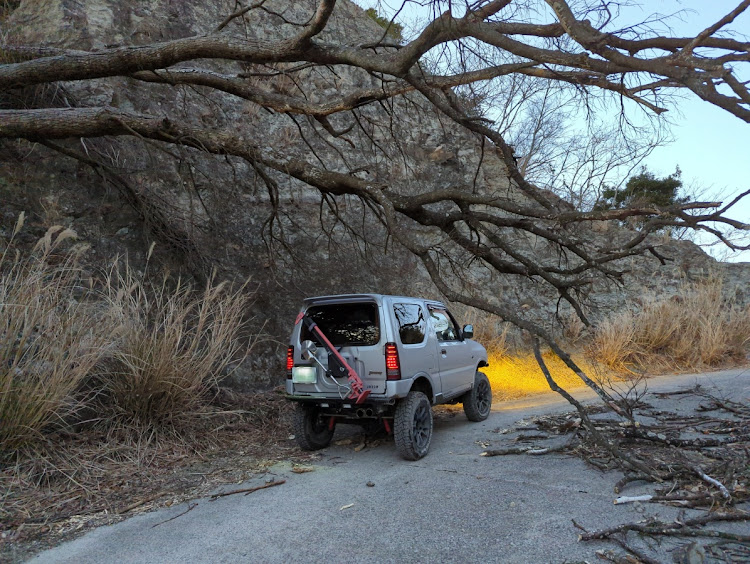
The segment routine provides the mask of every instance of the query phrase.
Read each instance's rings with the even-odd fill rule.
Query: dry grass
[[[0,0],[0,23],[5,21],[20,4],[20,0]]]
[[[482,344],[486,349],[489,356],[500,357],[504,356],[510,348],[508,340],[509,330],[509,324],[503,322],[495,316],[481,312],[479,310],[467,308],[463,315],[458,315],[463,320],[461,325],[470,324],[474,326],[474,335],[473,339]]]
[[[668,298],[654,298],[646,301],[638,311],[622,312],[602,322],[597,329],[588,352],[593,358],[614,370],[643,370],[652,371],[696,369],[723,365],[733,361],[743,360],[750,346],[750,307],[742,308],[722,298],[722,285],[719,279],[711,279],[704,282],[684,286],[679,293]]]
[[[562,335],[565,341],[571,346],[578,347],[583,340],[588,336],[587,327],[575,312],[570,312],[562,317]]]
[[[191,422],[190,436],[181,441],[142,438],[137,442],[130,433],[119,434],[90,428],[81,433],[56,435],[49,438],[50,444],[36,447],[39,456],[33,456],[33,449],[13,466],[0,468],[0,561],[24,561],[42,547],[34,541],[58,542],[93,526],[113,523],[150,508],[168,506],[204,495],[221,484],[240,482],[262,472],[274,462],[307,455],[300,453],[293,441],[288,440],[290,403],[277,391],[249,394],[223,394],[202,415]]]
[[[172,283],[165,277],[156,287],[150,287],[126,265],[119,269],[116,262],[102,281],[85,280],[78,262],[81,253],[61,249],[64,242],[75,237],[73,231],[53,226],[39,242],[32,253],[24,255],[14,249],[14,239],[23,226],[22,214],[0,257],[0,455],[6,464],[46,444],[48,434],[60,429],[75,433],[92,424],[112,432],[133,431],[129,439],[140,443],[156,428],[168,431],[162,436],[180,440],[180,425],[203,415],[230,363],[241,361],[257,339],[241,334],[248,321],[243,317],[252,296],[245,285],[236,289],[225,283],[210,282],[199,292],[179,281]]]
[[[110,271],[104,292],[117,329],[114,350],[103,365],[102,380],[106,404],[115,420],[140,427],[175,423],[200,411],[210,391],[215,392],[230,363],[244,357],[241,348],[248,352],[254,341],[243,341],[244,313],[251,297],[244,286],[236,290],[226,283],[216,284],[211,280],[201,293],[178,280],[172,288],[166,278],[155,288],[147,288],[143,278],[126,265],[122,269],[115,266]]]
[[[46,428],[71,416],[81,404],[74,399],[74,393],[101,356],[108,337],[107,324],[86,299],[90,293],[81,286],[81,271],[76,265],[76,255],[68,254],[59,264],[54,264],[54,252],[62,242],[75,236],[71,230],[53,226],[39,243],[31,256],[24,257],[12,250],[12,239],[0,258],[0,453],[8,453],[39,439]],[[21,215],[13,234],[17,234],[24,222]]]
[[[245,288],[210,282],[203,291],[195,291],[179,281],[163,281],[153,289],[130,269],[113,267],[103,281],[84,283],[75,253],[61,251],[61,244],[75,235],[70,231],[52,227],[28,258],[12,250],[12,239],[0,257],[0,492],[0,560],[18,557],[17,543],[67,533],[87,523],[112,522],[136,500],[178,500],[218,483],[243,479],[267,460],[285,456],[293,446],[288,442],[287,403],[278,392],[242,396],[219,390],[217,384],[227,372],[229,363],[241,360],[254,341],[243,340],[244,310],[252,296]],[[13,234],[14,238],[24,223],[21,216]]]

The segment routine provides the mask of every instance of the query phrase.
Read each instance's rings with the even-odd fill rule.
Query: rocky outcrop
[[[300,301],[304,296],[345,292],[378,292],[439,296],[416,259],[389,239],[379,222],[356,197],[331,199],[297,181],[272,172],[257,170],[244,161],[126,137],[60,142],[57,149],[25,143],[5,143],[0,178],[0,210],[6,235],[20,210],[32,212],[29,240],[55,222],[73,228],[91,247],[87,260],[94,270],[118,254],[127,254],[132,263],[143,266],[150,243],[156,241],[155,259],[174,271],[199,278],[216,269],[220,277],[241,280],[251,277],[257,291],[254,316],[273,341],[239,373],[252,384],[275,382],[280,374],[278,359]],[[61,84],[58,89],[31,89],[0,100],[6,108],[26,104],[107,106],[162,116],[196,126],[232,127],[251,143],[262,145],[278,156],[291,156],[374,180],[383,180],[403,194],[450,187],[523,198],[511,184],[504,166],[492,147],[455,125],[417,95],[366,106],[323,123],[300,116],[274,114],[251,102],[196,87],[156,86],[125,78]],[[18,42],[90,50],[119,45],[139,45],[211,32],[236,7],[233,0],[207,2],[156,0],[24,0],[2,25],[2,32]],[[675,288],[683,277],[691,279],[718,271],[728,275],[730,291],[746,297],[747,268],[718,264],[689,242],[667,241],[661,252],[673,259],[663,268],[654,257],[627,259],[624,285],[597,283],[585,303],[595,317],[646,291]],[[283,65],[272,68],[215,62],[215,70],[245,73],[254,84],[271,92],[293,92],[301,80],[321,102],[346,86],[378,87],[378,79],[350,67],[308,69],[290,78]],[[476,292],[489,292],[523,310],[525,315],[552,326],[557,315],[557,296],[532,279],[502,276],[458,263],[471,274],[463,282]],[[235,21],[222,32],[255,39],[276,39],[294,31],[287,22],[306,22],[316,5],[314,0],[268,0],[268,11],[254,10],[248,18]],[[352,2],[340,0],[325,34],[350,41],[379,38],[383,31]],[[540,241],[518,240],[525,252],[558,260]],[[590,237],[615,238],[620,227],[612,225],[609,232],[588,231]],[[439,243],[441,236],[426,231],[424,237]],[[92,169],[88,160],[106,165]]]

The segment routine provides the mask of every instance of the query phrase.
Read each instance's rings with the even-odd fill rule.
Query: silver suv
[[[388,433],[393,433],[398,451],[407,460],[416,460],[428,453],[433,429],[432,405],[443,403],[462,403],[467,418],[472,421],[484,421],[490,414],[492,394],[488,378],[477,369],[488,366],[486,348],[471,339],[474,330],[470,324],[460,328],[443,303],[419,298],[371,294],[357,294],[307,298],[294,326],[287,354],[286,396],[297,403],[294,416],[294,430],[297,442],[302,449],[315,450],[328,446],[338,422],[355,423],[365,426],[382,425]]]

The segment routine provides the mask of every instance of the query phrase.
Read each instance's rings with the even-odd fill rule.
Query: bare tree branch
[[[517,156],[509,124],[529,100],[527,92],[562,87],[593,113],[591,97],[617,102],[622,124],[634,108],[657,117],[670,107],[669,92],[690,92],[750,124],[747,68],[750,62],[750,41],[716,35],[750,7],[747,0],[693,38],[672,37],[651,31],[616,30],[611,11],[597,13],[564,0],[495,0],[470,4],[461,18],[453,8],[435,14],[403,45],[385,46],[382,29],[338,40],[330,33],[343,2],[320,0],[295,12],[298,22],[274,12],[285,24],[263,38],[235,35],[230,23],[250,13],[268,17],[269,9],[261,0],[217,18],[219,26],[203,35],[95,50],[69,49],[29,44],[5,34],[0,41],[0,94],[0,138],[38,141],[85,163],[87,158],[51,141],[121,135],[161,149],[172,146],[187,154],[246,163],[271,206],[264,228],[272,241],[283,236],[281,201],[287,186],[313,188],[315,201],[330,212],[335,228],[356,231],[341,209],[346,201],[356,201],[385,227],[385,233],[418,258],[436,286],[447,298],[489,311],[540,338],[614,410],[617,405],[565,352],[552,333],[498,300],[467,290],[460,273],[467,264],[497,275],[512,275],[541,285],[558,304],[566,302],[582,320],[588,321],[582,298],[594,281],[620,281],[626,269],[623,258],[649,254],[666,263],[669,258],[652,235],[668,228],[703,230],[734,248],[743,248],[726,235],[727,228],[749,232],[747,223],[726,217],[726,212],[749,191],[730,202],[688,202],[668,206],[640,205],[614,210],[597,210],[563,201],[560,186],[537,185],[528,178],[530,156],[552,133],[538,131],[526,155]],[[446,135],[456,131],[482,149],[481,160],[470,162],[473,180],[448,183],[417,176],[420,167],[451,166],[459,157],[445,157],[403,134],[428,112]],[[139,111],[100,100],[66,98],[65,108],[59,96],[29,97],[32,90],[82,88],[95,80],[138,89],[145,103]],[[483,107],[482,88],[509,84],[518,98],[492,112]],[[158,110],[146,103],[167,91],[200,109],[212,108],[203,115],[177,114],[168,104]],[[638,229],[621,229],[612,237],[592,234],[591,225],[607,225],[637,218]],[[486,167],[485,152],[497,163],[492,178],[481,186],[477,180]],[[233,123],[246,115],[258,126],[250,136]],[[572,147],[561,146],[555,158],[568,158]],[[272,128],[263,118],[282,115]],[[211,104],[212,95],[219,95],[225,104]],[[536,118],[545,118],[548,106],[544,104]],[[287,150],[292,145],[304,148],[302,153]],[[564,177],[552,174],[552,184]]]

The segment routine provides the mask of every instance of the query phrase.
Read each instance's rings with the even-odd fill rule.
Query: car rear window
[[[312,318],[327,338],[337,347],[346,345],[369,346],[376,345],[380,339],[380,330],[377,304],[364,302],[364,303],[337,304],[313,306],[306,311],[306,315]],[[311,335],[307,328],[303,325],[299,341],[312,340],[318,344],[321,344],[315,336]]]

